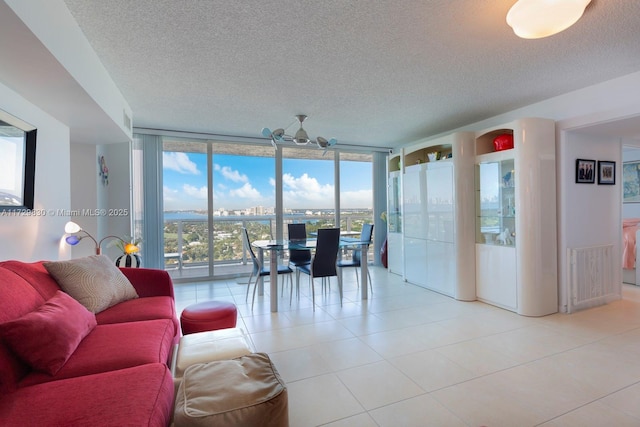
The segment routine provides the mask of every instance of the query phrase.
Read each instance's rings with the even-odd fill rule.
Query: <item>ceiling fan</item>
[[[327,150],[330,147],[334,146],[337,142],[336,138],[327,139],[319,136],[314,140],[310,139],[307,133],[304,129],[302,125],[307,116],[302,114],[296,116],[299,123],[299,128],[293,136],[285,134],[285,129],[279,128],[272,131],[266,127],[262,129],[262,134],[263,136],[271,139],[271,142],[274,148],[277,149],[277,142],[292,142],[298,145],[306,145],[310,143],[314,143],[321,149]]]

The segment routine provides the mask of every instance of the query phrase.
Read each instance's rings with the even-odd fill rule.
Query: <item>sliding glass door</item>
[[[289,223],[305,223],[308,235],[320,228],[332,227],[336,224],[335,181],[335,153],[331,151],[324,152],[319,150],[312,150],[294,147],[283,147],[283,174],[282,183],[284,231]]]
[[[372,222],[372,154],[349,153],[306,147],[280,146],[276,152],[271,145],[263,143],[242,143],[160,135],[137,134],[136,141],[145,140],[145,144],[136,144],[136,149],[150,159],[156,158],[157,171],[154,175],[148,161],[136,163],[145,170],[134,186],[134,208],[141,213],[135,224],[151,224],[143,228],[146,254],[157,247],[157,254],[146,258],[148,267],[166,269],[176,282],[245,276],[251,271],[252,265],[241,239],[241,227],[247,227],[251,240],[286,237],[288,222],[306,222],[309,234],[318,228],[338,226],[344,230],[359,232],[364,222]]]

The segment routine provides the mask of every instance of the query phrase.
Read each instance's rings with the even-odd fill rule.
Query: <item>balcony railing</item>
[[[164,221],[164,266],[174,280],[201,278],[232,278],[250,274],[252,267],[250,257],[243,247],[241,232],[242,227],[246,227],[252,240],[271,239],[275,237],[275,216],[271,215],[225,217],[216,215],[213,219],[214,228],[210,233],[207,217],[203,215],[202,218],[168,219]],[[286,224],[293,222],[306,222],[308,234],[319,228],[334,226],[334,214],[325,215],[287,215],[285,219],[285,239],[286,237]],[[349,231],[360,231],[363,223],[371,221],[371,213],[342,215],[340,228]],[[211,261],[209,244],[213,242],[213,258]],[[286,250],[281,254],[286,257]]]

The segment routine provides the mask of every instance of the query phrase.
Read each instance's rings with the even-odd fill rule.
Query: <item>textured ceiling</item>
[[[336,137],[344,144],[392,147],[465,125],[554,96],[640,70],[640,0],[593,0],[577,25],[555,36],[536,40],[518,39],[505,22],[506,13],[515,0],[378,0],[374,1],[320,0],[65,0],[68,8],[133,110],[134,126],[225,135],[259,137],[262,127],[289,127],[290,133],[296,130],[294,115],[302,113],[309,116],[304,126],[310,136]]]

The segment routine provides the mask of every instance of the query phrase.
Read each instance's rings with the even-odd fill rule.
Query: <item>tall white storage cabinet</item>
[[[407,281],[458,299],[475,300],[475,281],[474,272],[475,254],[473,250],[475,233],[474,222],[474,189],[473,184],[474,146],[474,134],[462,132],[433,140],[416,147],[411,151],[405,150],[402,183],[404,262],[404,276]]]
[[[475,144],[476,152],[476,291],[478,299],[527,316],[541,316],[557,312],[558,308],[557,261],[555,137],[555,123],[550,119],[526,118],[477,133]],[[493,140],[503,134],[513,135],[514,147],[503,151],[494,151]]]
[[[402,189],[401,154],[389,156],[388,163],[388,192],[387,199],[388,203],[387,210],[387,266],[389,271],[399,275],[403,275],[403,239],[402,232],[403,226],[402,203],[402,198],[401,193]]]

